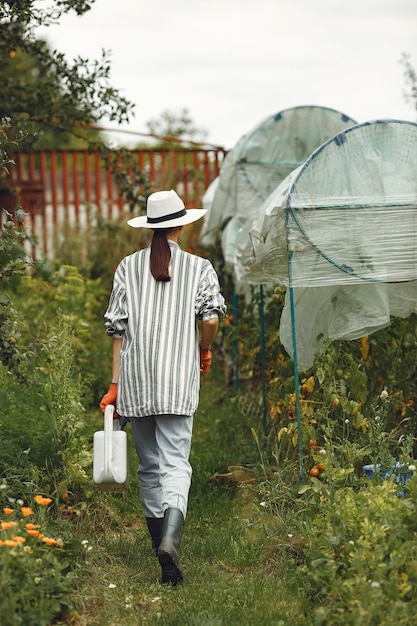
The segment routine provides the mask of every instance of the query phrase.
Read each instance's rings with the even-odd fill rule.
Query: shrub
[[[57,496],[64,491],[71,490],[77,492],[79,499],[91,491],[90,478],[85,470],[92,465],[91,443],[84,434],[84,409],[81,403],[81,383],[77,381],[78,372],[74,371],[74,348],[73,335],[66,322],[62,322],[56,337],[44,346],[45,360],[43,367],[35,370],[31,381],[23,385],[3,368],[0,369],[0,378],[5,394],[1,409],[0,432],[0,474],[6,477],[27,496],[33,495],[33,489],[43,488]]]
[[[23,502],[10,499],[13,503],[3,507],[4,518],[0,523],[0,612],[3,626],[48,626],[52,619],[71,609],[69,598],[76,580],[76,574],[72,570],[65,546],[58,529],[46,509],[52,500],[37,494],[34,507],[24,506]],[[2,487],[7,487],[3,482]]]
[[[398,498],[398,485],[391,479],[380,483],[371,481],[365,489],[356,491],[348,487],[340,488],[319,488],[314,492],[317,499],[315,509],[316,513],[311,519],[306,518],[300,528],[308,543],[305,562],[298,570],[302,581],[308,581],[308,588],[312,602],[315,624],[342,623],[348,625],[385,623],[406,626],[414,621],[417,610],[417,510],[416,504],[417,482],[414,477],[409,485],[410,496]]]
[[[57,347],[56,338],[60,331],[59,326],[63,321],[71,330],[71,339],[74,371],[79,375],[82,371],[82,379],[75,378],[74,383],[78,384],[84,405],[97,404],[108,384],[108,375],[111,365],[111,344],[105,332],[103,316],[107,305],[108,292],[104,290],[99,280],[93,280],[83,275],[78,268],[70,266],[61,266],[58,270],[51,272],[46,279],[37,272],[25,276],[16,289],[10,296],[19,315],[16,321],[19,331],[19,346],[31,346],[33,357],[31,362],[32,370],[39,369],[49,375],[53,366],[53,355]]]
[[[405,319],[393,318],[390,327],[355,341],[335,341],[327,344],[322,352],[317,355],[313,367],[308,371],[300,373],[300,411],[303,454],[309,463],[310,439],[322,443],[327,435],[346,444],[347,455],[355,448],[362,449],[366,440],[369,444],[369,431],[376,432],[369,418],[375,410],[375,399],[385,390],[390,398],[389,410],[384,412],[384,433],[394,432],[399,428],[405,434],[412,431],[412,420],[415,416],[414,404],[417,397],[417,364],[414,357],[417,347],[417,316],[414,314]],[[264,350],[262,350],[261,324],[259,306],[259,293],[255,290],[250,301],[240,307],[238,323],[229,325],[229,341],[240,348],[239,366],[241,375],[246,382],[240,385],[240,403],[243,411],[252,410],[255,426],[259,429],[263,416],[270,452],[281,461],[288,459],[296,460],[299,455],[299,433],[293,364],[279,340],[279,322],[284,302],[285,288],[279,287],[265,292],[264,319]]]

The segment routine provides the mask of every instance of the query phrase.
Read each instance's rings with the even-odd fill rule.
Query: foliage
[[[26,266],[24,244],[28,237],[26,232],[22,225],[24,214],[20,207],[17,207],[13,220],[11,215],[6,214],[4,219],[1,220],[0,241],[0,281],[3,286],[14,282],[17,276],[23,274]],[[8,134],[10,127],[10,123],[8,119],[0,119],[0,181],[4,180],[9,173],[9,167],[14,163],[10,156],[10,151],[18,145],[21,137],[13,141],[9,139]],[[0,304],[8,303],[3,291],[0,294]]]
[[[98,132],[78,125],[72,132],[67,132],[59,119],[78,118],[77,103],[65,101],[64,97],[60,95],[60,87],[56,76],[50,77],[51,83],[51,91],[47,93],[47,97],[54,100],[58,117],[51,121],[39,122],[36,117],[45,106],[43,88],[49,72],[41,61],[34,53],[19,49],[10,51],[8,55],[4,55],[0,74],[5,85],[10,87],[10,93],[6,88],[0,108],[0,113],[4,115],[13,115],[14,125],[19,126],[23,125],[27,132],[21,148],[29,148],[43,149],[60,147],[69,149],[74,148],[86,148],[88,139],[93,140],[98,138]],[[55,81],[55,91],[52,90]],[[46,41],[45,48],[49,49]]]
[[[53,430],[53,445],[56,450],[56,464],[48,467],[50,481],[54,488],[53,493],[60,494],[69,490],[78,491],[78,497],[84,495],[86,489],[91,491],[90,480],[85,468],[91,468],[92,460],[91,448],[86,438],[81,435],[83,427],[83,419],[85,410],[80,401],[80,393],[83,385],[74,374],[74,350],[73,333],[65,322],[59,330],[49,366],[49,376],[50,384],[45,391],[46,407],[43,408],[50,414]]]
[[[32,380],[30,384],[22,385],[4,366],[0,366],[0,382],[3,392],[0,414],[0,476],[8,477],[10,485],[15,492],[19,492],[26,497],[31,497],[36,489],[36,485],[47,487],[48,481],[46,474],[46,466],[50,464],[54,457],[53,434],[50,419],[42,409],[44,401],[42,397],[43,385]]]
[[[74,346],[73,336],[66,323],[62,321],[62,327],[57,329],[57,335],[43,345],[44,360],[32,372],[30,379],[23,387],[5,368],[0,369],[0,378],[5,394],[1,410],[0,430],[1,434],[0,451],[0,475],[8,476],[15,490],[19,489],[24,494],[30,496],[36,487],[45,489],[57,496],[69,490],[76,492],[78,500],[88,494],[91,486],[86,470],[92,463],[91,447],[84,434],[84,409],[80,402],[82,386],[73,370],[74,364],[73,354]]]
[[[300,418],[302,429],[302,447],[304,455],[309,456],[309,440],[316,440],[319,446],[329,435],[349,446],[361,446],[368,440],[374,428],[369,417],[374,414],[376,400],[383,390],[389,397],[389,403],[384,405],[384,430],[393,433],[399,428],[403,434],[413,431],[414,405],[417,394],[417,366],[414,356],[417,349],[417,316],[413,314],[406,319],[392,318],[390,327],[356,341],[335,341],[326,345],[322,353],[318,354],[310,371],[300,374]],[[266,388],[267,436],[271,451],[280,461],[298,458],[298,441],[299,431],[292,360],[288,357],[279,340],[279,321],[284,301],[284,288],[277,288],[266,293],[265,301],[264,356],[262,352],[261,328],[259,312],[259,294],[255,292],[251,301],[240,308],[238,324],[229,324],[229,343],[238,345],[243,358],[239,359],[240,376],[250,381],[250,385],[241,389],[240,401],[245,410],[251,410],[260,428],[263,404],[261,382],[264,375]]]
[[[0,359],[2,364],[9,367],[22,382],[25,378],[22,366],[26,355],[17,348],[17,329],[15,321],[18,313],[12,308],[11,301],[5,289],[7,285],[15,286],[18,278],[23,275],[26,267],[25,252],[22,244],[26,236],[24,230],[13,221],[9,217],[0,228],[0,279],[2,287],[0,291]]]
[[[29,492],[35,484],[55,483],[55,490],[77,486],[81,496],[83,484],[88,483],[84,469],[91,461],[91,453],[87,454],[80,435],[82,407],[80,403],[80,395],[92,379],[86,373],[84,386],[80,384],[72,369],[77,354],[76,365],[82,364],[93,369],[97,355],[92,349],[94,334],[88,324],[89,316],[95,319],[102,307],[97,305],[97,298],[100,291],[70,268],[62,268],[54,277],[54,284],[47,282],[28,272],[23,245],[26,235],[24,228],[16,220],[7,219],[1,229],[0,250],[2,289],[0,296],[0,350],[2,364],[0,376],[5,393],[1,408],[0,472],[4,475],[13,475],[16,483],[26,481]],[[0,143],[3,148],[1,167],[7,168],[7,136],[3,133]],[[71,334],[72,324],[80,330],[76,340]],[[22,430],[22,422],[32,426]],[[100,381],[99,375],[94,381]]]
[[[105,289],[99,279],[92,280],[72,266],[62,265],[57,270],[43,273],[41,268],[36,267],[34,273],[25,275],[16,290],[10,294],[21,316],[16,323],[19,330],[19,345],[24,346],[30,344],[34,353],[32,365],[42,369],[43,374],[52,377],[59,366],[55,361],[59,357],[61,324],[68,329],[69,335],[65,336],[65,345],[71,352],[75,378],[73,382],[77,387],[77,392],[87,405],[96,401],[99,395],[107,384],[107,380],[103,380],[103,368],[109,348],[109,341],[104,331],[103,315],[111,283]],[[82,380],[76,380],[82,371]]]
[[[29,238],[22,224],[24,218],[24,214],[20,207],[16,207],[14,217],[6,213],[1,221],[0,238],[0,362],[10,368],[22,382],[25,378],[22,365],[27,356],[16,348],[17,332],[15,323],[16,313],[12,308],[10,299],[6,292],[6,287],[15,287],[18,281],[25,271],[27,266],[24,244]],[[10,141],[7,134],[10,127],[8,120],[0,119],[0,180],[9,174],[9,167],[13,162],[9,155],[9,149],[18,144],[18,140]]]
[[[15,240],[24,239],[24,231],[10,219],[2,230],[3,255],[2,260],[3,284],[8,284],[2,300],[0,335],[2,341],[0,379],[3,393],[0,414],[0,474],[3,478],[1,496],[9,489],[11,493],[21,493],[27,502],[40,489],[52,494],[57,503],[71,492],[78,501],[84,496],[91,496],[91,482],[86,470],[92,463],[91,447],[82,433],[84,426],[82,419],[84,411],[80,401],[81,392],[80,373],[73,370],[75,343],[70,321],[78,321],[77,312],[81,319],[80,326],[85,329],[86,313],[95,307],[93,297],[85,297],[80,303],[80,279],[67,268],[56,281],[55,288],[26,271],[20,254],[14,259]],[[2,525],[2,537],[0,541],[1,594],[0,605],[3,623],[8,626],[49,624],[51,619],[69,606],[69,598],[76,579],[69,561],[60,553],[53,554],[48,546],[56,543],[54,537],[41,536],[39,527],[28,529],[38,533],[36,538],[24,536],[22,522],[18,520],[16,527]],[[25,305],[35,307],[30,311],[25,311]],[[17,500],[9,496],[9,504]],[[55,307],[51,307],[53,293]],[[90,331],[84,335],[91,339]],[[9,510],[7,514],[19,515]]]
[[[344,624],[353,624],[397,623],[405,626],[411,622],[417,611],[417,596],[415,592],[417,579],[416,558],[417,554],[416,481],[415,476],[407,484],[406,496],[400,497],[403,493],[394,480],[372,481],[360,491],[333,482],[331,474],[334,469],[329,465],[325,472],[331,476],[324,482],[316,478],[311,479],[312,500],[314,504],[315,516],[305,518],[303,526],[298,529],[307,539],[305,562],[299,569],[300,576],[308,579],[310,595],[314,603],[314,624],[326,624],[343,620]]]
[[[255,295],[239,317],[238,328],[232,326],[231,339],[240,342],[241,369],[253,383],[241,391],[241,404],[257,407],[257,430],[260,426],[261,389],[259,383],[263,366],[267,384],[267,443],[264,447],[254,432],[265,478],[257,483],[256,490],[266,512],[278,518],[277,534],[274,540],[276,555],[284,552],[297,566],[297,575],[310,599],[313,624],[341,623],[346,624],[411,623],[417,614],[416,575],[417,526],[415,522],[416,476],[404,483],[415,471],[415,399],[417,394],[415,354],[417,347],[416,315],[403,319],[393,319],[390,327],[356,341],[337,341],[327,344],[309,371],[301,374],[299,383],[300,399],[298,416],[291,369],[293,364],[280,345],[277,329],[283,303],[283,293],[277,288],[267,294],[264,365],[261,356],[259,298]],[[369,481],[363,468],[369,464],[374,466],[374,479]],[[301,451],[298,444],[301,431]]]
[[[264,325],[262,331],[260,289],[254,289],[245,299],[241,298],[236,305],[229,305],[228,311],[232,314],[225,320],[225,327],[238,377],[242,381],[239,398],[241,410],[252,414],[255,428],[261,427],[263,419],[263,407],[264,403],[262,385],[263,379],[267,390],[266,407],[266,436],[273,446],[276,430],[284,425],[290,419],[292,424],[295,419],[293,362],[286,353],[279,339],[279,321],[284,303],[285,290],[282,286],[265,291],[263,309]]]
[[[376,472],[373,480],[368,480],[362,468],[356,466],[362,456],[345,442],[327,441],[324,448],[313,447],[310,460],[320,471],[306,478],[301,486],[293,463],[282,462],[276,467],[268,468],[261,456],[265,479],[258,482],[255,488],[266,514],[272,514],[277,520],[275,533],[269,540],[270,551],[276,559],[284,558],[294,563],[298,583],[310,598],[310,613],[314,624],[342,623],[346,625],[388,623],[396,623],[405,626],[413,621],[417,610],[417,597],[415,591],[417,571],[415,564],[417,544],[416,503],[417,484],[409,439],[404,438],[399,443],[402,466],[387,474]],[[375,446],[375,460],[391,459],[389,438],[380,437]]]
[[[0,523],[0,612],[3,626],[48,626],[52,619],[69,612],[71,606],[70,593],[76,580],[76,575],[72,570],[70,554],[62,537],[62,529],[53,519],[47,509],[52,500],[37,493],[33,507],[24,505],[23,500],[7,497],[7,505],[3,507],[4,518]],[[3,483],[1,496],[5,499],[7,484]]]
[[[93,61],[80,57],[68,61],[63,54],[50,48],[46,42],[36,37],[36,27],[41,26],[46,27],[58,22],[62,15],[73,10],[80,16],[90,9],[92,3],[81,0],[55,1],[44,6],[33,0],[22,2],[3,2],[0,6],[0,22],[2,33],[0,44],[1,59],[8,59],[0,71],[2,90],[0,114],[12,117],[13,129],[29,128],[38,134],[38,147],[42,146],[43,132],[51,127],[55,132],[66,131],[79,132],[80,128],[99,122],[104,118],[120,122],[128,120],[132,110],[132,104],[119,94],[109,83],[110,67],[109,54],[103,50],[101,59]],[[34,75],[29,69],[31,64],[36,71]]]
[[[411,351],[405,345],[404,337],[409,338],[415,343],[415,329],[416,319],[413,315],[405,320],[401,319],[393,320],[390,330],[385,330],[357,342],[338,342],[328,346],[327,350],[316,359],[314,376],[312,376],[313,388],[309,391],[306,385],[301,387],[303,394],[302,420],[306,430],[304,446],[311,437],[318,442],[330,437],[348,445],[360,445],[373,439],[383,422],[384,431],[393,435],[398,431],[404,434],[413,432],[414,411],[414,399],[416,395],[415,366]],[[398,448],[392,440],[392,452],[396,453]],[[373,415],[381,420],[378,427]]]

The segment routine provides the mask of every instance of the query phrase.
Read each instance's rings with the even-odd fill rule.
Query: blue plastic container
[[[409,467],[409,464],[397,462],[393,469],[387,470],[381,470],[379,463],[376,467],[382,479],[387,478],[394,473],[396,477],[395,482],[400,485],[404,486],[413,475],[413,471],[402,471],[398,472],[398,470],[403,468],[405,469]],[[371,481],[375,476],[375,467],[373,464],[363,466],[363,469],[368,477]],[[404,491],[400,491],[396,494],[400,496],[404,495]],[[414,463],[417,463],[415,460]]]

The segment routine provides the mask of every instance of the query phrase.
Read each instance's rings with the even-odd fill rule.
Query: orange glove
[[[209,349],[204,349],[200,347],[200,372],[201,376],[205,375],[209,372],[211,364],[212,356],[211,350]]]
[[[108,391],[103,397],[100,403],[100,409],[104,414],[106,406],[112,404],[116,407],[117,393],[117,383],[111,383]],[[115,410],[114,415],[114,419],[118,419],[119,417]]]

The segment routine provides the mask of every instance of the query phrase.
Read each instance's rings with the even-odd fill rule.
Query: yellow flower
[[[43,537],[42,540],[46,545],[50,546],[55,545],[57,544],[57,540],[52,538],[47,537]]]
[[[0,523],[1,529],[5,530],[9,530],[15,527],[16,526],[16,522],[11,522],[2,522]]]
[[[17,542],[12,540],[7,540],[7,538],[4,542],[4,546],[5,545],[8,547],[14,547],[18,546],[18,544]]]
[[[41,495],[37,495],[34,499],[36,503],[42,506],[46,506],[50,504],[52,501],[52,499],[50,498],[45,497]]]
[[[34,513],[33,510],[29,507],[23,507],[25,506],[21,507],[21,512],[24,517],[35,514]]]
[[[14,511],[14,509],[9,507],[5,507],[4,506],[3,511],[6,515],[11,515]]]
[[[308,392],[308,393],[312,393],[314,389],[315,385],[315,381],[313,376],[311,376],[306,380],[305,385]]]
[[[369,348],[370,348],[369,344],[369,340],[368,336],[365,336],[360,339],[360,350],[362,358],[365,361],[367,359],[369,352]]]

